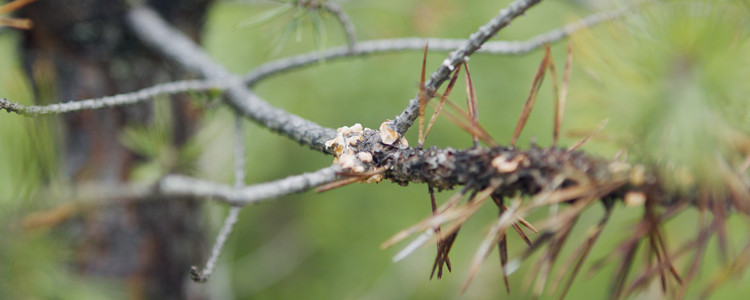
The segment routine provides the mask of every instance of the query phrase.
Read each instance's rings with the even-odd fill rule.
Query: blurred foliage
[[[328,299],[335,298],[377,299],[526,298],[523,280],[536,255],[511,277],[512,294],[505,295],[498,260],[489,259],[465,295],[458,295],[469,262],[490,221],[498,215],[493,209],[485,209],[465,225],[451,256],[455,270],[441,280],[427,280],[436,249],[427,246],[398,264],[390,260],[399,249],[380,250],[378,245],[390,235],[431,214],[426,185],[400,187],[386,182],[372,185],[354,185],[321,194],[304,193],[245,208],[211,281],[196,288],[208,290],[214,299]],[[741,11],[708,10],[711,22],[670,9],[657,8],[610,26],[594,29],[575,39],[573,85],[564,128],[590,130],[606,117],[612,118],[604,133],[614,136],[608,141],[593,141],[584,149],[609,156],[624,146],[644,159],[657,161],[673,154],[688,162],[692,154],[683,150],[723,142],[712,126],[746,132],[746,77],[747,47],[743,33],[747,26],[726,30],[736,19],[746,23]],[[21,227],[24,216],[67,200],[33,197],[47,185],[59,185],[56,156],[58,133],[53,130],[54,117],[29,119],[6,113],[0,114],[0,225],[0,294],[14,299],[122,299],[125,287],[74,276],[72,245],[54,232],[67,229],[26,230]],[[256,86],[257,93],[272,104],[331,128],[360,123],[371,129],[400,112],[416,93],[422,53],[415,51],[327,62],[268,79]],[[327,31],[325,45],[345,45],[338,22],[322,17],[319,24],[285,20],[287,4],[271,6],[236,1],[219,3],[211,10],[203,41],[210,54],[233,72],[243,73],[268,60],[315,50],[323,45],[313,33]],[[340,3],[355,23],[360,40],[417,36],[464,38],[511,1],[408,0],[350,1]],[[156,123],[120,132],[121,141],[146,159],[135,177],[150,180],[177,166],[187,166],[203,178],[232,183],[232,113],[222,107],[207,115],[190,149],[171,149],[166,139],[168,128]],[[543,53],[536,52],[514,58],[475,54],[470,63],[479,101],[479,120],[498,143],[508,142]],[[308,150],[253,123],[246,123],[248,185],[329,166],[333,158]],[[540,4],[499,34],[499,39],[518,40],[551,30],[590,12],[586,1],[548,1]],[[21,78],[14,37],[4,33],[0,38],[0,96],[31,104],[28,83]],[[518,145],[525,148],[533,138],[541,145],[551,144],[553,108],[550,84],[546,82]],[[640,216],[640,208],[618,208],[591,255],[591,262],[608,254]],[[595,273],[581,274],[567,298],[605,298],[611,280],[611,265]],[[426,145],[471,147],[471,137],[444,118],[438,119]],[[696,215],[684,214],[666,224],[670,245],[694,233]],[[576,245],[604,211],[596,205],[582,215],[568,245]],[[224,204],[206,203],[206,225],[217,229],[227,209]],[[716,297],[750,291],[741,281],[729,283]],[[686,132],[687,139],[669,140],[660,135],[675,124]],[[708,247],[705,274],[717,272],[716,248]],[[427,71],[437,69],[446,54],[433,52],[428,55]],[[565,44],[552,46],[557,67],[564,65]],[[510,255],[521,253],[525,245],[516,237],[510,237]],[[269,27],[282,27],[281,35],[294,36],[275,52],[279,31]],[[637,296],[663,298],[656,287]],[[562,136],[561,145],[571,145],[581,136]],[[241,29],[237,25],[254,19],[258,26]],[[746,228],[746,222],[731,219],[733,228]],[[464,96],[454,91],[453,102],[461,104]],[[531,221],[547,216],[541,211],[529,216]],[[690,258],[675,261],[681,271]],[[450,191],[438,195],[441,202],[451,195]],[[416,142],[416,129],[406,137]],[[461,79],[454,90],[464,91]],[[687,63],[690,67],[683,71],[677,67]],[[718,95],[721,102],[706,99]]]
[[[81,278],[70,265],[76,255],[70,241],[55,233],[63,229],[35,228],[28,226],[26,217],[37,211],[60,205],[71,199],[36,198],[43,186],[59,186],[58,151],[57,142],[56,117],[31,119],[12,114],[3,113],[0,119],[0,193],[0,295],[5,299],[103,299],[109,297],[117,297],[121,293],[115,285],[102,279]],[[0,95],[25,104],[33,103],[29,85],[22,75],[16,58],[14,37],[4,33],[0,39]],[[40,101],[49,101],[53,93],[48,89],[44,77],[39,77]]]
[[[192,138],[178,148],[174,146],[172,120],[169,99],[155,99],[152,123],[147,125],[142,124],[132,125],[124,129],[120,136],[120,142],[145,160],[132,169],[131,176],[132,180],[153,183],[167,174],[174,173],[193,175],[197,170],[197,161],[203,152],[203,148],[196,138]],[[209,143],[211,140],[204,140],[203,143]]]
[[[639,14],[576,36],[576,46],[581,58],[577,63],[585,71],[575,85],[582,100],[578,104],[586,119],[577,119],[578,123],[587,122],[598,122],[605,118],[611,118],[603,133],[605,137],[614,141],[617,148],[627,149],[634,159],[657,167],[672,188],[689,191],[697,184],[722,188],[727,166],[739,166],[750,152],[750,120],[748,116],[750,88],[746,79],[750,77],[750,69],[745,67],[750,61],[750,8],[747,2],[739,1],[669,1],[662,4],[645,7]]]
[[[261,28],[270,23],[282,23],[276,30],[271,31],[274,38],[273,47],[270,54],[276,54],[286,45],[290,37],[294,36],[296,42],[301,42],[303,35],[311,37],[317,50],[325,49],[327,37],[325,26],[322,23],[322,18],[330,17],[330,13],[321,7],[318,1],[298,0],[293,1],[273,1],[277,6],[251,17],[249,17],[237,23],[236,28],[243,29],[256,29]],[[310,33],[306,35],[303,31],[307,26],[310,30]]]

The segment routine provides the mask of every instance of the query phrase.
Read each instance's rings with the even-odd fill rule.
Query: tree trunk
[[[21,53],[39,102],[52,102],[91,98],[137,90],[154,84],[184,78],[180,71],[146,48],[129,32],[125,22],[127,5],[118,0],[47,0],[35,2],[21,12],[35,23],[34,28],[24,33]],[[76,223],[75,249],[77,256],[76,266],[83,275],[124,279],[127,283],[131,299],[181,299],[205,297],[188,293],[189,266],[203,261],[204,244],[198,202],[187,199],[175,200],[151,199],[139,202],[118,199],[116,205],[104,206],[85,212]],[[114,184],[127,182],[134,165],[143,159],[122,145],[117,139],[125,125],[148,124],[153,119],[153,102],[126,107],[68,114],[61,118],[62,141],[60,157],[63,175],[73,183],[91,180]],[[200,38],[201,29],[210,0],[153,0],[148,2],[168,20],[196,40]],[[191,108],[186,98],[177,96],[171,103],[173,129],[170,143],[179,148],[192,135],[200,112]]]

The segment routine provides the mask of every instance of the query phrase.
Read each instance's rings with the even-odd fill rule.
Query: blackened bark
[[[131,91],[161,82],[184,78],[180,71],[142,45],[127,29],[124,16],[129,7],[121,0],[45,0],[31,4],[21,12],[35,23],[34,28],[24,33],[21,53],[31,81],[42,78],[51,78],[52,86],[33,85],[40,102],[91,98]],[[87,211],[76,226],[81,226],[80,235],[72,237],[76,242],[77,268],[83,275],[122,278],[127,285],[133,299],[183,299],[204,297],[187,292],[189,266],[201,261],[204,246],[198,203],[185,200],[151,201],[128,204],[128,199],[121,199],[121,204]],[[124,126],[152,122],[152,105],[148,103],[126,107],[68,114],[62,117],[63,140],[61,159],[65,176],[76,181],[95,179],[100,182],[117,183],[127,181],[130,171],[140,158],[118,142],[117,137]],[[152,0],[147,2],[165,18],[194,39],[198,40],[210,0]],[[191,136],[199,112],[190,108],[185,98],[172,101],[173,129],[172,141],[177,148]]]

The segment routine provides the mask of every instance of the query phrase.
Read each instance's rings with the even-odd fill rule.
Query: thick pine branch
[[[152,10],[144,7],[138,7],[131,10],[128,14],[128,24],[135,34],[146,44],[158,52],[174,61],[187,70],[198,73],[208,79],[213,80],[226,80],[227,84],[226,96],[229,104],[243,115],[274,131],[287,136],[297,142],[319,151],[326,152],[325,141],[335,136],[335,130],[321,126],[315,123],[270,105],[253,92],[243,86],[241,81],[237,80],[231,73],[208,56],[202,49],[183,34],[169,25]]]
[[[459,185],[465,186],[452,205],[406,231],[406,235],[424,231],[427,235],[409,246],[406,250],[415,249],[436,232],[435,228],[455,220],[444,232],[454,238],[460,227],[481,205],[488,197],[531,195],[529,202],[512,207],[502,214],[478,251],[468,278],[472,278],[496,242],[515,221],[531,211],[544,205],[573,204],[553,218],[547,219],[540,227],[542,234],[530,247],[529,253],[548,242],[549,246],[541,263],[543,279],[539,281],[536,291],[540,293],[557,255],[582,209],[599,200],[609,208],[614,200],[643,196],[647,201],[647,210],[660,205],[673,209],[676,203],[730,205],[748,214],[741,202],[746,200],[747,187],[741,184],[733,187],[728,199],[697,199],[700,195],[673,196],[663,189],[657,175],[649,174],[650,181],[638,183],[629,164],[597,158],[581,152],[553,148],[520,150],[510,147],[473,148],[468,150],[438,149],[413,149],[392,141],[387,144],[378,132],[367,131],[356,141],[346,150],[352,152],[349,163],[356,152],[359,166],[400,184],[427,182],[431,188],[449,189]],[[157,86],[134,93],[45,107],[23,106],[4,100],[0,101],[0,108],[24,114],[56,113],[111,106],[144,101],[155,94],[173,93],[182,88],[197,90],[216,88],[225,90],[229,104],[241,114],[304,145],[323,152],[334,152],[325,145],[336,135],[335,131],[271,106],[245,87],[274,74],[312,64],[322,57],[329,59],[381,52],[422,48],[424,39],[407,39],[371,44],[363,43],[326,52],[297,56],[262,65],[241,78],[217,64],[194,43],[160,19],[152,10],[137,7],[129,13],[129,25],[144,42],[190,71],[197,72],[208,80],[178,82]],[[203,272],[195,271],[196,280],[205,280],[210,273],[243,205],[310,189],[334,181],[346,167],[341,153],[337,153],[339,163],[320,170],[243,188],[244,165],[241,161],[242,141],[238,138],[235,187],[177,175],[165,177],[152,189],[137,188],[130,191],[143,197],[154,195],[208,197],[233,205]],[[492,52],[492,45],[485,42],[540,0],[517,0],[466,41],[435,40],[431,42],[431,50],[453,48],[452,42],[461,43],[426,84],[427,94],[433,94],[451,72],[484,44],[485,51]],[[506,53],[522,53],[563,38],[572,32],[626,13],[627,9],[595,15],[520,44],[504,44]],[[648,214],[639,225],[642,229],[623,244],[627,258],[620,268],[614,288],[616,297],[623,291],[635,249],[644,236],[651,235],[654,246],[660,237],[658,231],[663,215]],[[407,109],[389,125],[400,134],[406,132],[416,118],[419,98],[411,101]],[[663,245],[654,247],[660,265],[671,266],[669,253]],[[468,191],[474,194],[465,206],[456,206],[461,196]],[[355,181],[366,179],[365,173],[347,169]],[[514,263],[501,258],[505,276]],[[443,249],[439,243],[439,257],[447,258],[450,245]],[[688,283],[700,262],[696,259],[687,277]],[[695,242],[704,249],[706,240],[699,237]],[[646,273],[644,279],[653,276]],[[702,257],[702,249],[697,254]]]
[[[429,43],[429,51],[437,52],[444,51],[452,51],[462,46],[467,41],[462,39],[414,38],[384,39],[358,42],[353,49],[349,47],[335,47],[322,51],[315,51],[264,63],[243,75],[217,80],[187,80],[170,82],[156,85],[133,92],[104,97],[71,101],[43,106],[31,105],[27,106],[4,99],[0,99],[0,109],[25,115],[35,115],[58,114],[128,105],[151,100],[155,97],[193,91],[223,91],[231,84],[239,80],[251,87],[263,80],[276,75],[317,64],[321,59],[328,61],[347,58],[405,51],[420,51]],[[522,55],[541,48],[545,44],[555,43],[567,37],[578,30],[620,17],[630,11],[630,7],[597,13],[568,24],[563,27],[536,36],[524,41],[488,41],[476,53],[503,55]]]

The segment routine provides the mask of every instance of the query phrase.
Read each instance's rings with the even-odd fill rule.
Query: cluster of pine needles
[[[535,76],[512,137],[508,146],[499,146],[479,124],[477,114],[477,98],[468,65],[463,63],[466,84],[467,112],[447,100],[461,72],[461,67],[456,68],[443,94],[424,89],[427,45],[421,73],[419,97],[418,145],[409,152],[428,155],[441,149],[423,150],[424,140],[446,103],[453,109],[447,115],[448,119],[472,135],[474,148],[462,151],[466,155],[491,156],[483,162],[492,165],[478,172],[464,169],[479,179],[463,182],[452,177],[443,179],[464,187],[441,205],[437,205],[434,191],[439,184],[424,176],[398,173],[430,173],[429,162],[417,162],[422,171],[397,171],[394,166],[408,163],[375,155],[374,168],[362,174],[346,173],[343,179],[324,190],[352,183],[379,172],[399,183],[398,176],[413,176],[411,182],[427,182],[431,201],[432,215],[395,235],[381,245],[388,248],[412,236],[417,237],[393,258],[399,261],[429,241],[437,245],[437,253],[429,276],[441,278],[446,270],[451,271],[452,263],[449,255],[462,226],[491,198],[498,210],[498,217],[491,225],[472,259],[462,290],[466,290],[493,249],[498,249],[505,287],[510,292],[508,277],[527,258],[538,251],[544,251],[529,274],[532,296],[541,297],[550,282],[555,286],[552,293],[564,298],[610,218],[612,211],[618,203],[643,207],[643,216],[617,247],[606,257],[594,264],[593,269],[598,270],[608,263],[617,264],[609,293],[612,299],[622,298],[648,286],[657,277],[663,292],[682,299],[699,269],[710,238],[716,234],[722,252],[726,255],[728,244],[726,225],[728,215],[734,210],[748,215],[749,189],[742,172],[726,172],[726,189],[696,185],[690,193],[680,193],[668,188],[654,170],[643,164],[633,164],[621,156],[610,160],[592,156],[577,150],[605,126],[606,120],[594,131],[568,148],[558,148],[560,129],[564,114],[572,65],[572,47],[569,43],[561,84],[548,46]],[[543,149],[534,145],[528,150],[516,149],[515,144],[530,115],[546,73],[551,74],[555,100],[553,142],[551,147]],[[688,208],[698,208],[702,217],[699,234],[675,249],[668,248],[663,227],[666,221]],[[561,253],[583,211],[596,203],[601,203],[606,209],[599,222],[589,229],[581,244],[564,260]],[[748,245],[723,273],[716,277],[702,292],[707,296],[731,276],[745,268],[750,252]],[[513,230],[528,247],[518,258],[508,258],[508,230]],[[548,218],[533,225],[523,217],[542,207],[555,208]],[[646,244],[647,265],[637,275],[631,275],[639,248]],[[685,272],[680,272],[673,262],[692,252],[695,256]],[[425,109],[431,97],[440,97],[432,116],[425,126]],[[561,259],[559,271],[553,274],[552,270]],[[489,147],[481,151],[480,141]],[[714,216],[707,222],[706,212]],[[468,194],[465,204],[459,203]]]

